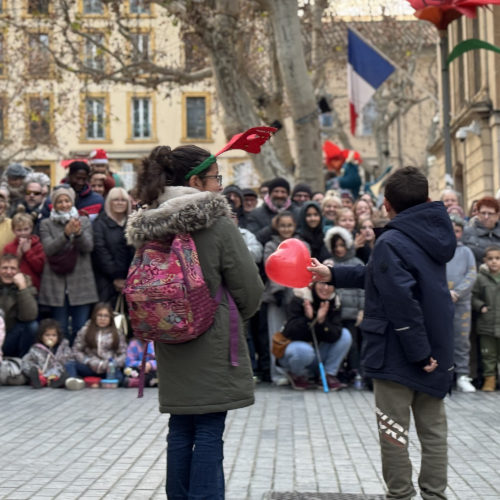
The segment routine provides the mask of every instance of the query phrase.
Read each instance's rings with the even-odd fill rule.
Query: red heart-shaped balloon
[[[285,240],[280,244],[275,252],[269,256],[265,264],[265,270],[267,275],[272,281],[285,286],[295,288],[302,288],[308,286],[312,279],[312,273],[305,268],[311,264],[311,257],[308,248],[301,240],[294,238],[290,238]]]

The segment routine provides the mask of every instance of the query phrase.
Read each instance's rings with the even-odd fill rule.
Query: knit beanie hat
[[[25,168],[25,167],[18,163],[11,163],[6,169],[6,176],[9,177],[19,177],[23,178],[27,176],[29,172],[29,170]]]
[[[63,184],[63,185],[56,186],[53,190],[51,196],[51,201],[53,206],[57,205],[56,204],[57,198],[61,196],[62,195],[67,195],[70,199],[73,205],[74,205],[75,201],[75,191],[68,185]]]
[[[312,196],[312,190],[310,186],[308,184],[304,183],[299,183],[293,188],[292,195],[292,199],[297,193],[302,192],[308,193],[311,198]]]
[[[282,187],[287,190],[288,194],[290,194],[290,186],[289,182],[285,179],[280,177],[276,177],[270,181],[268,185],[269,189],[269,194],[271,194],[274,189],[278,187]]]
[[[248,196],[252,196],[253,197],[258,198],[258,196],[256,192],[253,189],[249,188],[244,188],[242,191],[244,197]]]
[[[223,195],[227,196],[230,193],[234,193],[239,197],[242,202],[243,200],[243,194],[241,189],[237,185],[233,184],[226,186],[223,191]]]

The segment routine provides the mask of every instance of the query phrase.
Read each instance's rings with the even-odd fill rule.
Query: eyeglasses
[[[42,192],[40,191],[31,191],[27,190],[26,193],[27,196],[32,195],[37,196],[42,194]]]
[[[483,217],[492,217],[498,214],[495,212],[488,212],[480,211],[479,214]]]
[[[216,180],[221,187],[222,185],[223,176],[221,175],[206,175],[202,178],[206,179],[208,178],[212,178],[216,179]]]

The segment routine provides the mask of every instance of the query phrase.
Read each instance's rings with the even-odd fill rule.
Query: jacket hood
[[[411,239],[429,255],[432,259],[441,264],[445,263],[452,259],[456,248],[456,240],[450,218],[442,202],[438,201],[436,202],[428,202],[417,205],[407,209],[401,212],[385,226],[385,230],[395,229],[401,232]]]
[[[337,235],[341,236],[345,243],[348,250],[352,248],[353,244],[353,239],[352,235],[349,231],[342,227],[338,226],[334,226],[325,233],[324,240],[325,245],[329,252],[333,255],[332,240],[333,236]]]
[[[181,186],[170,186],[165,188],[163,194],[158,198],[159,206],[151,209],[140,209],[129,216],[125,232],[128,244],[132,245],[136,248],[140,247],[147,241],[164,239],[170,235],[178,233],[188,233],[210,227],[218,218],[226,216],[231,218],[231,210],[225,197],[219,193],[198,190],[193,188]]]

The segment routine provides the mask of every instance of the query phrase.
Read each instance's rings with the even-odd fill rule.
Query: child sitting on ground
[[[76,362],[74,377],[94,377],[107,378],[111,375],[107,372],[111,367],[110,361],[114,362],[113,378],[122,383],[123,375],[121,370],[124,366],[127,348],[124,336],[118,332],[113,319],[113,311],[110,305],[106,303],[97,303],[94,308],[91,317],[79,331],[73,346],[73,351]]]
[[[124,383],[124,387],[138,387],[139,373],[141,368],[143,356],[146,355],[146,358],[144,370],[144,387],[153,387],[157,385],[157,363],[155,357],[154,346],[153,342],[146,342],[138,338],[134,337],[130,342],[127,348],[127,357],[126,355],[124,374],[125,374]]]
[[[64,338],[59,324],[56,320],[50,319],[44,319],[40,323],[36,340],[28,352],[22,359],[22,370],[24,374],[28,379],[32,387],[36,389],[47,386],[54,388],[67,388],[73,390],[83,389],[84,385],[81,381],[69,377],[66,367],[70,365],[73,360],[73,355],[68,340]]]
[[[484,383],[481,390],[488,392],[496,391],[496,377],[497,365],[500,361],[500,338],[498,334],[500,330],[500,322],[498,313],[500,309],[500,246],[491,246],[486,249],[484,259],[486,269],[481,265],[472,293],[472,309],[480,313],[477,322],[477,332],[479,337]]]
[[[19,271],[30,277],[33,285],[39,290],[40,288],[41,275],[43,271],[45,260],[45,255],[40,238],[32,233],[34,224],[32,217],[25,213],[17,213],[12,219],[11,225],[16,238],[4,247],[4,253],[15,255],[19,258]]]

